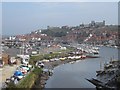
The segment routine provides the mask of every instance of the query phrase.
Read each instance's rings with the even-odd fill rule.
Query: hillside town
[[[53,27],[47,26],[47,29],[41,30],[43,29],[39,29],[35,31],[33,31],[27,34],[22,35],[18,35],[6,37],[2,39],[2,44],[9,47],[19,47],[23,44],[20,43],[24,41],[25,42],[30,44],[28,45],[33,45],[34,47],[34,44],[38,46],[44,45],[51,45],[53,43],[65,43],[69,44],[74,42],[83,43],[87,43],[101,45],[106,45],[117,46],[119,45],[118,34],[118,27],[115,25],[105,25],[105,21],[101,22],[90,21],[92,22],[88,24],[83,24],[83,23],[78,26],[69,26]]]
[[[2,42],[0,46],[2,47],[2,52],[0,56],[0,68],[3,68],[5,71],[12,66],[15,67],[9,71],[7,72],[12,74],[4,76],[3,81],[6,82],[7,78],[9,78],[14,72],[14,76],[18,76],[18,74],[19,72],[21,77],[17,77],[20,80],[28,74],[34,70],[34,65],[40,66],[41,67],[53,65],[54,68],[54,64],[50,62],[56,61],[53,63],[57,66],[58,65],[57,63],[63,64],[64,63],[71,62],[69,61],[75,59],[73,60],[79,59],[83,60],[85,58],[97,58],[100,56],[98,55],[94,56],[90,54],[96,53],[99,54],[99,48],[96,48],[96,46],[105,46],[110,47],[119,48],[120,42],[119,43],[118,26],[116,25],[106,25],[104,20],[101,22],[91,21],[90,23],[86,24],[83,23],[77,26],[70,26],[64,25],[66,26],[57,27],[47,26],[47,29],[39,29],[28,33],[23,35],[5,36],[2,37]],[[33,59],[36,61],[30,61],[33,62],[29,64],[29,60],[37,55],[44,55],[41,57],[43,60],[43,62],[39,61],[40,57],[36,59]],[[28,71],[24,71],[18,72],[19,71],[13,72],[17,69],[15,68],[20,68],[16,70],[22,70],[24,69]],[[52,56],[49,57],[47,56],[43,56],[47,54]],[[67,59],[71,59],[64,62],[61,62]],[[18,83],[15,79],[14,82],[15,84]],[[41,81],[41,83],[45,83],[45,81]],[[78,44],[81,47],[79,48],[78,49]],[[57,52],[57,55],[55,53],[53,52]],[[6,65],[11,65],[6,67]],[[21,65],[21,64],[25,64],[26,65]],[[58,53],[60,51],[61,51],[59,54]],[[50,74],[52,72],[51,70]],[[44,77],[43,77],[43,78],[47,79]],[[63,54],[60,53],[62,52]],[[53,54],[54,56],[51,55]],[[3,74],[5,73],[4,71]],[[40,86],[43,87],[45,86]]]

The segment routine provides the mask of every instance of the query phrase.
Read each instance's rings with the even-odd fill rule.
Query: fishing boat
[[[91,58],[99,58],[100,57],[99,54],[89,53],[88,54],[87,52],[86,57]]]
[[[120,66],[120,62],[119,60],[117,64],[115,63],[112,64],[110,63],[106,65],[105,65],[103,70],[96,71],[97,75],[96,76],[96,80],[95,78],[89,79],[85,79],[90,82],[96,86],[96,88],[102,88],[102,90],[104,90],[104,88],[106,88],[110,90],[112,90],[110,89],[114,90],[118,89],[117,84],[118,86],[117,82],[118,78],[120,76],[120,72],[119,68],[120,70],[119,64]]]

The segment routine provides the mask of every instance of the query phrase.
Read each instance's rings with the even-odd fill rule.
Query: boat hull
[[[116,90],[118,88],[110,86],[109,86],[105,84],[105,83],[93,78],[91,79],[85,79],[94,85],[96,86],[97,90],[107,90],[105,89],[110,90]]]

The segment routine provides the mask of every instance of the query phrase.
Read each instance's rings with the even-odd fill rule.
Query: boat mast
[[[21,47],[19,48],[20,50],[20,56],[21,54]]]
[[[22,54],[24,55],[25,54],[24,51],[25,45],[23,40],[23,45]]]
[[[20,54],[22,55],[26,54],[24,53],[25,49],[24,51],[25,47],[25,43],[23,42],[26,40],[22,39],[24,40],[20,40],[22,41],[22,45],[20,50]]]
[[[100,70],[102,70],[102,60],[100,60]]]

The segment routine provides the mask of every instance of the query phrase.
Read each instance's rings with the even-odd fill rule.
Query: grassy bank
[[[24,78],[20,81],[19,82],[17,85],[15,85],[12,83],[9,84],[7,89],[11,89],[10,90],[13,88],[28,88],[29,89],[33,87],[33,86],[36,82],[39,77],[39,75],[40,75],[42,70],[41,69],[36,67],[33,71],[32,71]]]

